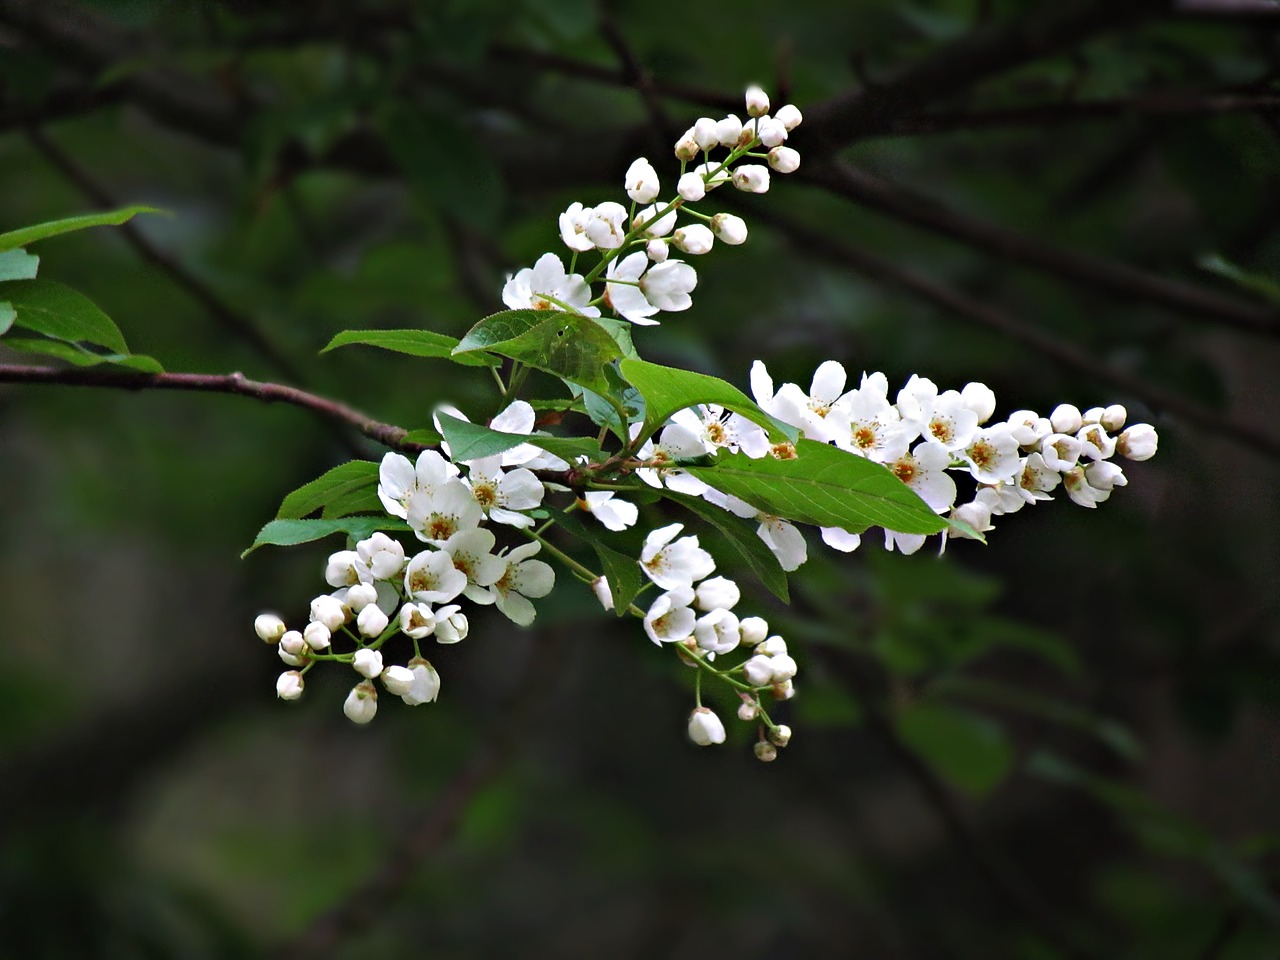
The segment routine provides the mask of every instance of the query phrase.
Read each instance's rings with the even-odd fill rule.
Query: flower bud
[[[697,120],[693,128],[693,137],[699,148],[705,152],[709,152],[718,146],[720,142],[717,130],[718,124],[712,118],[702,117]]]
[[[769,170],[767,166],[756,164],[741,164],[732,170],[732,181],[734,186],[743,192],[758,193],[765,193],[769,188]]]
[[[402,606],[400,613],[400,623],[401,631],[412,639],[422,639],[430,635],[435,630],[437,623],[436,617],[428,604],[408,602]]]
[[[278,646],[277,651],[279,658],[288,665],[293,667],[304,666],[307,661],[305,657],[289,653],[283,646]]]
[[[358,614],[372,604],[376,604],[378,596],[376,587],[371,583],[361,583],[353,586],[348,589],[345,596],[345,601],[347,605],[353,612]]]
[[[694,128],[690,127],[676,143],[674,150],[677,159],[687,162],[696,159],[700,151],[697,142],[694,138]]]
[[[753,687],[759,687],[771,685],[773,681],[773,668],[770,656],[756,655],[749,659],[743,664],[744,674],[747,682]]]
[[[1109,491],[1118,486],[1126,486],[1128,481],[1120,467],[1108,461],[1098,461],[1085,466],[1085,476],[1089,485],[1098,490]]]
[[[770,106],[769,97],[759,85],[752,85],[745,91],[745,107],[749,116],[758,118],[768,113]]]
[[[353,668],[364,677],[371,679],[379,675],[383,669],[383,658],[379,651],[366,648],[362,648],[355,653],[352,663]]]
[[[693,742],[700,746],[705,746],[724,743],[726,735],[725,729],[722,722],[716,714],[706,707],[698,707],[692,712],[688,724],[688,735]]]
[[[797,170],[800,164],[800,153],[792,148],[784,146],[776,146],[769,151],[768,158],[768,164],[775,171],[782,174],[788,174]]]
[[[324,624],[331,633],[337,631],[347,619],[347,610],[342,603],[333,597],[326,595],[315,598],[310,605],[310,621]]]
[[[705,191],[709,191],[729,181],[731,174],[729,170],[719,163],[705,162],[696,166],[692,172],[700,177],[703,181]]]
[[[689,202],[695,202],[703,199],[706,192],[706,186],[702,177],[699,173],[690,171],[680,177],[677,186],[677,192],[681,198]]]
[[[331,631],[322,623],[314,622],[307,625],[302,634],[307,646],[316,651],[323,651],[331,646]]]
[[[738,706],[737,714],[738,718],[745,722],[750,722],[756,719],[758,715],[758,708],[755,702],[751,701],[745,701]]]
[[[396,577],[404,567],[405,555],[403,546],[397,541],[381,532],[374,532],[370,538],[357,543],[356,552],[369,568],[374,579],[390,579]],[[584,249],[591,249],[588,244]]]
[[[1085,410],[1082,414],[1082,425],[1086,426],[1099,423],[1104,413],[1104,408],[1100,407],[1095,407]]]
[[[666,261],[669,253],[668,243],[662,239],[652,239],[647,242],[646,247],[646,254],[650,261],[654,263],[661,263]]]
[[[254,625],[255,632],[262,641],[269,643],[278,643],[286,631],[286,625],[280,617],[274,614],[264,613],[255,618]]]
[[[372,683],[365,681],[354,687],[349,693],[343,706],[343,711],[347,718],[358,724],[367,724],[373,719],[377,711],[377,691]]]
[[[786,725],[778,725],[771,729],[768,733],[769,740],[775,745],[779,747],[783,747],[787,746],[791,738],[791,728]]]
[[[738,143],[743,131],[743,125],[740,119],[735,115],[730,114],[716,123],[716,132],[720,145],[729,148],[735,147]]]
[[[772,690],[775,699],[782,701],[792,699],[795,695],[795,688],[792,680],[788,680],[782,683],[773,685]]]
[[[415,677],[412,671],[406,667],[395,665],[384,668],[380,678],[384,687],[389,693],[398,696],[402,696],[410,691]]]
[[[628,196],[635,202],[645,204],[651,203],[657,196],[660,190],[660,186],[657,172],[646,158],[638,158],[631,164],[626,173],[624,180],[625,189]]]
[[[787,104],[775,111],[774,118],[782,123],[789,132],[801,124],[803,118],[800,110],[792,104]]]
[[[758,741],[754,746],[755,757],[763,762],[772,762],[777,759],[778,753],[776,747],[772,744],[766,741]]]
[[[361,611],[357,619],[357,629],[364,636],[373,638],[379,636],[387,627],[389,623],[389,617],[375,604],[370,604]]]
[[[976,382],[969,382],[963,389],[960,394],[962,405],[977,415],[979,424],[986,423],[993,415],[996,405],[996,399],[993,391],[984,384]]]
[[[757,646],[755,652],[760,655],[771,656],[781,655],[787,653],[787,646],[785,640],[779,636],[774,635],[761,643]]]
[[[762,117],[756,123],[756,133],[764,146],[771,148],[778,147],[786,141],[788,132],[784,125],[774,118]]]
[[[717,609],[731,610],[739,601],[741,596],[739,588],[733,580],[722,576],[712,578],[702,581],[695,590],[695,597],[694,606],[703,611],[709,611]]]
[[[798,666],[793,658],[786,654],[781,654],[770,657],[773,674],[773,680],[774,684],[783,683],[792,679],[798,671]]]
[[[666,237],[676,225],[677,213],[673,210],[659,217],[660,205],[653,204],[638,211],[632,222],[633,229],[640,230],[649,238]]]
[[[729,213],[719,213],[712,218],[711,228],[718,239],[727,244],[734,245],[742,244],[747,238],[747,228],[745,223],[741,218]]]
[[[755,645],[763,642],[768,634],[768,623],[761,617],[749,617],[740,620],[740,627],[743,645]]]
[[[701,255],[710,251],[714,242],[714,236],[709,228],[701,224],[690,224],[676,230],[672,236],[671,243],[683,252],[694,255]]]
[[[435,633],[437,642],[443,644],[449,644],[456,643],[466,638],[469,632],[469,622],[467,617],[456,610],[460,609],[456,607],[450,608],[445,608],[437,612],[437,624]]]
[[[308,647],[303,634],[298,631],[287,631],[280,639],[279,647],[281,651],[294,657],[300,656],[307,651]]]
[[[294,669],[280,674],[276,683],[276,690],[278,698],[284,700],[296,700],[303,694],[304,682],[300,673]]]
[[[1127,409],[1118,403],[1105,408],[1099,421],[1106,431],[1113,433],[1123,428],[1127,418]]]
[[[607,580],[603,575],[595,579],[591,585],[593,592],[601,604],[604,610],[609,611],[614,609],[614,603],[610,586]]]
[[[1158,436],[1155,428],[1147,424],[1136,424],[1123,431],[1117,441],[1116,452],[1129,459],[1137,461],[1144,461],[1154,456],[1158,447]]]
[[[332,586],[339,587],[350,586],[367,579],[370,575],[364,563],[355,551],[347,550],[335,553],[331,555],[326,566],[325,575],[326,582]]]
[[[401,698],[406,705],[414,706],[433,701],[437,699],[441,686],[440,676],[428,660],[420,657],[414,657],[409,663],[407,668],[413,675],[411,687],[406,693],[401,694]]]
[[[716,609],[696,621],[694,635],[700,649],[718,654],[728,653],[738,647],[741,638],[738,619],[730,610]]]
[[[1070,404],[1061,404],[1052,411],[1049,418],[1055,433],[1066,434],[1076,434],[1083,425],[1083,418],[1078,408]]]

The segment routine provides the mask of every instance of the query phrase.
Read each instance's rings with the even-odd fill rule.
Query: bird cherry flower
[[[589,305],[592,293],[581,275],[566,273],[563,261],[556,254],[546,253],[541,256],[532,268],[524,268],[509,278],[502,292],[503,302],[512,309],[567,310],[591,317],[599,316],[598,309]]]
[[[717,715],[708,708],[704,707],[697,707],[692,713],[688,722],[688,734],[690,738],[696,745],[705,746],[725,743],[726,733],[723,723]]]
[[[532,471],[526,468],[518,468],[505,473],[501,468],[501,454],[490,457],[471,461],[465,482],[475,500],[490,521],[525,529],[533,525],[533,519],[520,511],[532,510],[541,504],[545,488]]]
[[[649,161],[644,158],[639,158],[631,164],[626,173],[624,180],[626,193],[634,201],[638,203],[647,204],[656,199],[660,190],[660,185],[657,172]]]
[[[536,542],[520,546],[499,558],[505,563],[505,571],[492,585],[497,609],[519,626],[528,626],[535,619],[535,609],[530,600],[546,596],[554,587],[555,577],[553,568],[542,560],[531,559],[541,548],[541,544]]]
[[[616,497],[614,491],[589,491],[584,493],[579,502],[580,506],[591,514],[609,530],[618,532],[628,528],[636,523],[638,518],[638,508],[633,504]]]
[[[680,587],[691,587],[692,583],[710,575],[716,569],[712,556],[700,547],[697,535],[675,539],[683,528],[683,523],[674,523],[650,532],[645,539],[640,559],[642,570],[658,586],[670,591]]]
[[[459,595],[467,586],[467,574],[455,566],[452,555],[444,550],[426,550],[414,556],[409,562],[405,571],[404,586],[406,594],[419,604],[446,603]]]
[[[679,585],[659,595],[651,604],[643,619],[643,628],[653,643],[658,644],[683,641],[692,635],[698,616],[691,606],[695,596],[693,588],[687,585]]]
[[[574,201],[559,217],[559,227],[561,238],[567,247],[576,252],[588,252],[596,246],[586,232],[587,225],[591,222],[594,212],[593,208],[584,206],[581,202]]]
[[[352,722],[363,725],[372,721],[377,711],[377,691],[373,684],[367,680],[358,684],[350,691],[343,706],[343,712]]]

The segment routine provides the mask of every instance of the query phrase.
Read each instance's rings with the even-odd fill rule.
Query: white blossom
[[[604,576],[600,576],[591,582],[591,588],[597,599],[601,604],[604,610],[611,611],[615,608],[611,589],[608,581]]]
[[[701,255],[709,252],[712,248],[714,241],[714,235],[708,227],[700,223],[687,225],[678,229],[672,234],[671,243],[683,252],[692,255]]]
[[[731,179],[734,186],[741,191],[758,194],[767,192],[770,184],[769,167],[761,164],[741,164],[733,169]]]
[[[648,241],[645,246],[645,253],[648,259],[655,263],[660,263],[665,261],[669,255],[669,245],[664,239],[653,239]]]
[[[674,523],[650,532],[646,537],[640,559],[642,569],[654,583],[668,591],[683,587],[690,587],[693,583],[710,575],[715,570],[715,563],[710,554],[700,548],[697,535],[675,539],[684,526],[680,523]]]
[[[465,614],[459,612],[460,608],[456,606],[449,606],[438,611],[435,635],[438,643],[445,644],[457,643],[466,638],[469,632],[469,621]]]
[[[606,269],[606,282],[605,303],[625,319],[638,325],[654,325],[660,322],[650,318],[658,312],[659,308],[648,300],[640,285],[640,279],[650,264],[646,253],[633,253],[624,258],[612,260]]]
[[[933,509],[940,513],[950,509],[956,498],[956,487],[954,481],[946,472],[951,462],[951,456],[941,444],[931,441],[919,443],[910,453],[887,465],[891,471]]]
[[[712,611],[718,609],[730,610],[739,602],[741,595],[739,587],[733,580],[721,576],[708,579],[699,584],[695,591],[695,606],[701,611]]]
[[[308,652],[309,647],[301,631],[291,630],[283,634],[279,642],[279,649],[282,655],[287,655],[297,658]]]
[[[356,552],[361,561],[368,567],[374,579],[385,580],[397,577],[403,569],[406,559],[403,546],[397,541],[381,532],[374,532],[370,538],[357,543]]]
[[[626,224],[628,213],[626,207],[613,201],[608,201],[595,207],[585,229],[586,235],[596,248],[603,250],[615,249],[621,246],[627,233]]]
[[[387,627],[389,623],[389,617],[373,603],[364,607],[357,618],[357,628],[361,635],[368,637],[378,637]]]
[[[372,721],[377,711],[377,691],[372,683],[365,681],[354,687],[347,696],[343,706],[343,711],[347,718],[358,724],[366,724]]]
[[[1049,493],[1061,483],[1061,474],[1048,466],[1042,454],[1035,452],[1025,458],[1021,471],[1017,479],[1017,491],[1027,503],[1052,499]]]
[[[715,744],[721,744],[725,742],[726,732],[722,722],[716,714],[706,707],[698,707],[692,712],[688,724],[688,735],[693,742],[700,746],[707,746]]]
[[[974,412],[977,416],[979,424],[983,424],[993,415],[996,405],[996,399],[992,390],[984,384],[976,382],[970,382],[960,391],[961,399],[964,405]]]
[[[410,691],[415,678],[413,673],[409,668],[396,665],[385,667],[379,678],[387,692],[397,696],[402,696]]]
[[[1099,420],[1104,429],[1112,433],[1120,430],[1124,427],[1127,417],[1127,411],[1124,406],[1116,404],[1105,407]]]
[[[764,641],[768,634],[768,624],[762,617],[746,617],[740,621],[741,641],[744,645],[754,646]]]
[[[296,700],[302,695],[304,688],[304,681],[302,676],[296,669],[280,673],[276,683],[276,690],[278,698],[284,700]]]
[[[581,502],[587,510],[608,529],[616,532],[621,531],[635,524],[638,518],[638,509],[634,504],[617,498],[613,491],[589,491],[583,494]]]
[[[757,534],[773,553],[785,571],[792,573],[807,561],[807,545],[803,535],[795,525],[781,518],[763,514],[759,516],[760,523],[757,529]]]
[[[681,175],[677,184],[677,192],[681,198],[691,203],[702,200],[706,193],[706,185],[702,176],[694,170]]]
[[[533,519],[520,511],[533,510],[543,501],[544,487],[532,471],[521,467],[504,473],[501,468],[501,455],[470,461],[467,482],[473,497],[491,521],[521,528],[533,526]]]
[[[1022,462],[1019,456],[1019,446],[1006,422],[987,428],[980,428],[960,455],[969,466],[971,475],[980,483],[999,483],[1012,478],[1017,474]]]
[[[347,588],[343,600],[353,613],[360,614],[366,607],[379,601],[378,589],[373,583],[360,583]]]
[[[277,643],[286,631],[286,626],[283,620],[276,614],[265,613],[255,617],[254,628],[256,633],[261,640],[268,643]]]
[[[639,288],[648,301],[661,311],[676,312],[686,310],[693,304],[689,294],[697,285],[697,275],[693,267],[679,260],[668,259],[662,263],[653,265],[639,281]]]
[[[1090,486],[1101,491],[1110,491],[1117,487],[1126,486],[1128,482],[1121,467],[1108,461],[1098,461],[1085,466],[1085,477]]]
[[[652,202],[657,196],[660,190],[660,186],[657,172],[647,159],[639,158],[631,164],[626,173],[624,180],[626,193],[635,202],[645,204]]]
[[[803,118],[800,110],[792,104],[787,104],[775,111],[774,118],[782,123],[789,132],[801,124]]]
[[[738,146],[743,130],[742,122],[736,115],[730,114],[716,123],[717,138],[720,146],[731,148]]]
[[[311,622],[302,632],[303,639],[309,648],[316,651],[322,651],[330,647],[332,632],[323,622]]]
[[[695,597],[692,586],[678,586],[656,597],[643,618],[643,628],[654,644],[660,645],[665,642],[679,642],[691,636],[698,617],[690,605]]]
[[[1103,502],[1109,498],[1111,489],[1100,489],[1090,484],[1084,467],[1076,466],[1063,473],[1063,486],[1071,500],[1082,507],[1095,508],[1097,504]]]
[[[1051,413],[1049,418],[1055,433],[1064,434],[1076,434],[1083,425],[1083,419],[1081,413],[1077,407],[1071,404],[1059,404]]]
[[[752,117],[759,117],[768,113],[770,105],[769,97],[759,85],[753,85],[748,87],[745,93],[745,105],[747,114]]]
[[[541,549],[541,544],[535,542],[520,546],[500,558],[506,565],[505,573],[493,584],[497,608],[517,625],[527,626],[533,622],[536,611],[529,598],[540,598],[550,593],[554,586],[554,569],[542,560],[529,559]]]
[[[1104,428],[1100,424],[1085,425],[1076,436],[1081,444],[1081,455],[1093,460],[1106,460],[1115,454],[1117,440],[1108,436]]]
[[[477,528],[458,532],[442,545],[442,550],[452,557],[452,566],[466,575],[468,583],[463,592],[468,599],[481,604],[494,603],[494,596],[489,590],[504,574],[506,567],[504,560],[492,553],[496,540],[494,534],[486,529]]]
[[[352,665],[356,672],[369,679],[376,677],[383,671],[383,658],[379,651],[368,648],[361,648],[354,654]]]
[[[820,532],[823,542],[837,551],[848,553],[857,549],[861,543],[861,535],[836,527],[821,527]]]
[[[569,309],[584,316],[599,317],[598,309],[588,305],[592,297],[590,288],[581,275],[567,273],[560,257],[552,253],[546,253],[540,257],[532,268],[524,268],[509,278],[502,291],[503,302],[512,309],[561,310]]]
[[[406,602],[401,608],[399,616],[400,628],[403,633],[414,639],[423,639],[433,633],[436,627],[436,616],[430,605],[425,603]]]
[[[784,146],[775,146],[768,152],[768,164],[775,171],[782,174],[794,173],[800,166],[800,154],[795,149]]]
[[[1053,470],[1064,472],[1074,467],[1080,457],[1081,449],[1080,441],[1076,438],[1065,434],[1055,433],[1046,436],[1041,442],[1039,450],[1047,466]]]
[[[748,232],[745,222],[738,216],[728,213],[718,213],[712,218],[711,227],[717,238],[728,245],[738,245],[744,243],[747,238]]]
[[[1011,434],[1021,447],[1028,448],[1035,447],[1047,436],[1052,432],[1052,425],[1047,418],[1039,416],[1035,411],[1027,410],[1020,410],[1011,414],[1007,421],[1010,427]]]
[[[346,620],[348,615],[347,610],[341,602],[330,596],[322,596],[314,598],[310,605],[310,621],[322,623],[332,632],[338,630]]]
[[[458,475],[458,468],[434,450],[426,450],[420,454],[415,465],[402,455],[388,452],[380,463],[378,494],[383,506],[389,514],[403,519],[407,517],[408,504],[419,495],[431,496],[448,480]]]
[[[642,235],[648,238],[656,238],[668,236],[675,227],[677,219],[677,212],[673,209],[659,216],[666,205],[660,204],[653,204],[638,211],[632,222],[633,229],[640,231]]]
[[[694,628],[694,636],[699,648],[712,653],[721,654],[729,653],[739,645],[741,638],[738,617],[728,609],[714,609],[696,620]]]
[[[693,137],[702,152],[709,152],[719,146],[719,139],[717,127],[717,123],[714,119],[706,117],[700,117],[693,126]]]
[[[401,695],[402,702],[410,706],[414,706],[429,702],[434,702],[438,697],[441,687],[441,681],[439,675],[429,661],[420,657],[416,657],[408,662],[408,668],[413,675],[413,680],[409,691]]]
[[[561,237],[566,246],[577,252],[586,252],[594,249],[595,245],[585,231],[594,214],[593,208],[585,206],[579,202],[573,202],[559,217],[559,228]]]
[[[373,574],[355,550],[344,550],[331,555],[327,563],[324,576],[327,583],[335,587],[349,586],[361,582],[372,582]]]
[[[764,146],[770,148],[775,148],[786,142],[788,131],[782,122],[773,117],[763,116],[757,119],[756,128],[756,134]]]
[[[1158,436],[1156,430],[1148,424],[1137,424],[1123,431],[1117,441],[1116,452],[1128,459],[1139,461],[1150,459],[1157,452],[1158,442]]]
[[[410,501],[406,520],[409,526],[420,540],[438,545],[459,532],[478,527],[484,517],[482,509],[473,496],[468,486],[461,480],[455,478],[447,481],[431,495],[418,494]]]
[[[406,594],[414,600],[424,604],[445,603],[457,597],[467,586],[467,575],[455,567],[451,554],[443,550],[427,550],[416,555],[409,561],[405,574],[404,586]]]

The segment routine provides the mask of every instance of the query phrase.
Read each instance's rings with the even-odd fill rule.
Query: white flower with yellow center
[[[502,292],[503,302],[512,309],[567,310],[589,317],[599,317],[599,309],[589,306],[591,291],[581,275],[567,273],[560,257],[552,253],[546,253],[540,257],[532,268],[525,268],[508,278]]]
[[[492,457],[470,461],[468,475],[465,481],[477,503],[491,521],[526,529],[533,525],[534,519],[519,511],[535,509],[542,501],[545,488],[531,470],[520,468],[505,472],[501,469],[501,454]]]
[[[492,585],[497,608],[517,625],[528,626],[533,622],[536,612],[529,598],[541,598],[550,593],[554,586],[554,569],[545,562],[531,558],[540,550],[541,545],[535,542],[518,547],[498,559],[505,561],[505,572]]]
[[[681,587],[691,587],[693,583],[710,575],[716,569],[712,556],[700,547],[697,535],[675,539],[684,526],[680,523],[675,523],[653,531],[646,537],[640,559],[642,570],[657,585],[668,591]]]

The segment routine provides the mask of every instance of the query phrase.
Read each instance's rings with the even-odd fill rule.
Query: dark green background
[[[350,677],[320,670],[299,704],[274,700],[275,655],[253,637],[252,616],[269,607],[299,621],[320,585],[327,544],[238,556],[286,493],[351,455],[349,441],[303,411],[221,396],[4,386],[0,402],[0,957],[236,957],[262,955],[307,935],[306,957],[460,957],[1275,958],[1280,952],[1275,845],[1280,797],[1276,611],[1277,308],[1260,283],[1248,290],[1200,265],[1215,254],[1262,280],[1280,275],[1280,22],[1263,12],[1216,15],[1209,4],[969,2],[591,4],[577,3],[0,2],[0,230],[112,204],[147,202],[173,212],[134,223],[197,292],[107,228],[41,243],[42,275],[80,288],[117,320],[134,348],[179,371],[231,372],[301,385],[410,428],[446,399],[479,418],[494,412],[490,379],[473,369],[356,348],[315,356],[340,329],[418,326],[458,336],[497,304],[504,274],[559,246],[554,218],[570,202],[618,199],[626,163],[643,152],[673,184],[672,135],[758,81],[806,110],[869,84],[840,155],[864,175],[860,201],[815,184],[837,123],[803,125],[792,138],[805,164],[764,196],[733,197],[751,240],[701,260],[694,308],[635,336],[644,356],[745,383],[752,359],[804,384],[822,358],[888,374],[895,388],[915,371],[949,387],[980,379],[996,389],[1001,410],[1122,402],[1162,432],[1158,458],[1126,467],[1132,483],[1096,512],[1060,500],[1000,521],[988,547],[962,542],[906,559],[869,544],[850,558],[819,550],[794,583],[792,609],[747,591],[794,646],[802,694],[784,711],[796,738],[775,765],[758,764],[738,729],[725,749],[697,750],[684,739],[691,677],[632,624],[609,620],[566,575],[530,633],[478,615],[469,639],[434,658],[445,680],[440,703],[410,711],[387,696],[373,725],[356,729],[340,715]],[[963,220],[959,239],[906,222],[912,193],[943,203]],[[1134,283],[1183,283],[1230,303],[1194,313],[1178,288],[1160,304]],[[865,175],[890,184],[898,215],[873,209]],[[236,331],[246,322],[277,348],[275,362]],[[973,323],[984,309],[1010,319],[1003,334]],[[1047,248],[1051,270],[1024,263]],[[1085,354],[1064,366],[1061,343]]]

